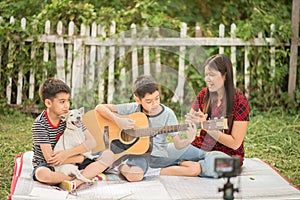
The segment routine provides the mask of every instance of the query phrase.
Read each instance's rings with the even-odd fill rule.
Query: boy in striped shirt
[[[85,136],[85,141],[81,144],[73,148],[57,152],[53,151],[56,143],[61,135],[63,134],[66,127],[66,122],[61,120],[60,116],[68,112],[70,105],[70,90],[69,86],[59,79],[49,78],[41,85],[39,92],[40,98],[44,103],[46,108],[35,120],[32,126],[33,143],[32,148],[34,154],[32,162],[34,169],[32,174],[33,176],[33,180],[50,185],[57,185],[61,188],[70,192],[74,191],[77,187],[83,183],[83,181],[77,179],[55,171],[53,166],[58,166],[63,164],[70,163],[78,165],[78,169],[82,171],[82,175],[89,179],[93,179],[103,172],[107,167],[111,165],[114,159],[114,156],[112,152],[108,150],[102,152],[102,154],[99,158],[91,160],[86,158],[81,154],[90,150],[96,146],[95,140],[86,127],[82,124],[82,129]]]

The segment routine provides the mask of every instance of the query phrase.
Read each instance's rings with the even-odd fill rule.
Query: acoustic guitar
[[[101,151],[109,149],[115,154],[115,160],[116,160],[125,155],[132,154],[136,155],[140,155],[148,152],[150,145],[151,145],[150,136],[154,136],[158,134],[183,131],[188,129],[188,124],[165,126],[161,127],[149,127],[149,124],[147,116],[144,113],[140,112],[133,113],[129,115],[117,115],[120,117],[124,117],[129,118],[136,121],[135,127],[134,129],[124,130],[119,127],[115,122],[107,119],[103,117],[95,110],[91,110],[84,114],[83,118],[83,122],[95,139],[98,145],[91,151],[96,152]],[[208,120],[198,124],[196,124],[197,128],[212,130],[217,130],[228,129],[227,123],[227,119],[223,118],[218,119]]]

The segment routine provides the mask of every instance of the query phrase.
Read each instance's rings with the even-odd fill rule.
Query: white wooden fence
[[[67,29],[63,27],[61,22],[57,23],[56,34],[50,34],[51,24],[48,20],[45,25],[45,33],[38,36],[38,42],[44,43],[43,58],[44,62],[48,62],[51,49],[49,47],[50,43],[54,44],[54,48],[57,72],[56,77],[61,79],[71,86],[73,98],[82,87],[91,90],[94,84],[97,83],[99,102],[111,102],[114,96],[116,84],[115,75],[116,59],[121,60],[130,54],[130,69],[123,67],[120,71],[121,80],[117,87],[124,88],[128,84],[124,78],[130,70],[132,80],[134,80],[139,74],[139,68],[142,62],[143,74],[161,73],[162,64],[160,52],[162,48],[170,47],[178,49],[178,63],[176,87],[175,94],[173,100],[182,102],[185,94],[184,93],[185,69],[191,66],[186,64],[186,60],[189,60],[191,56],[198,56],[196,55],[187,55],[187,48],[196,47],[208,47],[215,46],[219,47],[219,53],[223,53],[225,47],[230,47],[230,55],[235,71],[237,60],[237,47],[244,47],[244,83],[246,92],[250,83],[249,75],[250,73],[248,55],[250,46],[261,46],[270,47],[270,62],[273,76],[275,72],[275,50],[276,42],[274,38],[262,38],[262,33],[250,41],[245,41],[235,37],[234,32],[237,25],[233,24],[230,26],[231,38],[225,37],[225,26],[221,24],[219,27],[219,37],[209,37],[211,38],[198,37],[201,27],[197,26],[195,28],[196,36],[192,38],[187,37],[187,25],[183,23],[178,37],[166,37],[152,36],[153,32],[158,32],[158,28],[152,29],[145,27],[141,36],[133,23],[130,31],[116,34],[116,25],[113,21],[107,32],[104,31],[105,27],[94,23],[90,26],[80,25],[80,33],[76,33],[75,24],[71,21]],[[24,75],[21,68],[18,77],[16,104],[22,104],[22,91],[24,80]],[[36,86],[36,75],[34,70],[31,70],[29,80],[30,86],[28,92],[29,99],[33,99]],[[6,88],[7,103],[11,105],[12,87],[12,78],[9,76],[9,82]],[[108,78],[107,87],[106,89],[104,79],[98,78],[108,69]],[[26,19],[22,18],[21,23],[22,28],[26,29]],[[31,58],[35,59],[35,49],[32,45],[31,54]],[[29,37],[25,42],[32,42],[34,37]],[[150,50],[155,52],[154,60],[151,56]],[[10,41],[9,46],[9,50],[13,47],[14,43]],[[18,23],[12,17],[10,23]],[[269,29],[274,30],[274,25],[271,25]],[[105,93],[107,93],[107,99],[104,99]],[[4,67],[9,67],[0,65],[0,69]],[[64,34],[64,29],[69,31]]]

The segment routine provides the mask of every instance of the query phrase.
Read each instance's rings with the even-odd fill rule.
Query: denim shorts
[[[38,165],[39,166],[34,167],[32,174],[32,177],[34,181],[40,181],[36,178],[35,174],[36,170],[41,167],[45,167],[50,169],[51,171],[55,172],[55,168],[47,163],[45,162],[43,162]]]
[[[191,145],[190,145],[185,148],[179,150],[175,148],[174,143],[169,143],[167,149],[168,153],[168,157],[165,157],[151,156],[150,161],[150,167],[153,168],[163,168],[171,166],[178,166],[183,161],[188,161],[186,160],[193,161],[199,161],[199,160],[204,158],[206,152]]]
[[[218,174],[216,173],[214,168],[215,163],[215,159],[218,158],[230,157],[230,156],[220,151],[205,151],[192,145],[188,145],[188,146],[180,150],[177,150],[171,142],[168,146],[168,149],[169,157],[172,158],[183,160],[188,160],[195,161],[199,163],[201,167],[201,172],[198,176],[205,177],[218,178]]]
[[[130,155],[129,154],[128,159],[126,162],[127,165],[132,166],[137,166],[141,168],[144,172],[144,174],[148,171],[150,158],[148,157],[150,156],[145,156],[133,155],[135,156]]]

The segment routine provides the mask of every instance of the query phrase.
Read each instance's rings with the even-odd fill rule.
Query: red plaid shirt
[[[200,135],[196,137],[192,144],[193,145],[204,150],[209,151],[214,150],[221,151],[231,156],[239,156],[241,159],[241,164],[243,163],[244,157],[244,140],[242,143],[240,147],[236,150],[234,150],[218,142],[214,139],[208,134],[207,135],[206,131],[201,130]],[[247,98],[238,90],[236,90],[234,98],[233,119],[233,121],[249,121],[249,106]],[[199,110],[203,111],[205,102],[204,97],[207,91],[207,88],[204,88],[204,89],[200,91],[192,106],[193,109],[197,111]],[[222,106],[216,106],[212,105],[211,114],[211,116],[222,117],[226,117],[224,116],[220,116],[220,113],[222,113]],[[230,134],[232,133],[227,133]]]

